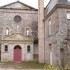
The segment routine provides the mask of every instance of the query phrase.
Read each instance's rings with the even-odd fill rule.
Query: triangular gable
[[[23,3],[19,1],[17,1],[3,6],[1,7],[0,8],[4,8],[15,9],[19,9],[32,10],[38,10],[34,8]]]

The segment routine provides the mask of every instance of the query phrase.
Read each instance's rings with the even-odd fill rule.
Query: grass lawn
[[[0,67],[6,68],[10,68],[21,69],[43,69],[44,68],[44,64],[41,64],[37,62],[25,62],[19,63],[7,62],[3,62],[5,63],[0,63]]]

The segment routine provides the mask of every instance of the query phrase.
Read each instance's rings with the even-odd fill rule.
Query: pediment
[[[32,41],[32,37],[27,37],[22,35],[18,33],[14,34],[9,36],[7,36],[1,40],[8,41]]]
[[[31,10],[31,9],[34,10],[36,9],[32,7],[23,3],[19,1],[15,2],[14,2],[1,7],[2,8],[15,9],[20,9]]]

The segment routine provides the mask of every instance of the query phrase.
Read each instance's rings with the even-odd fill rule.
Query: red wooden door
[[[16,62],[20,62],[21,60],[21,49],[17,48],[15,49],[14,50],[14,61]]]

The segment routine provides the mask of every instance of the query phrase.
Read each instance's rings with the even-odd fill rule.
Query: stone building
[[[45,17],[44,18],[45,32],[45,62],[49,64],[56,65],[64,65],[62,66],[70,64],[70,0],[50,0],[49,4],[48,4],[44,10],[45,11],[44,14]]]
[[[64,66],[65,65],[70,64],[70,1],[68,0],[50,0],[50,1],[46,7],[44,9],[44,0],[38,0],[38,10],[25,4],[18,1],[15,2],[4,6],[0,7],[0,50],[1,48],[0,52],[1,56],[0,55],[1,61],[31,61],[36,60],[40,62],[41,63],[45,63],[53,65],[60,65]]]
[[[0,53],[1,51],[0,55],[1,61],[33,61],[35,57],[37,60],[38,56],[38,51],[37,38],[37,34],[38,30],[37,32],[38,25],[37,27],[38,21],[38,10],[23,3],[19,1],[16,1],[16,2],[0,7],[0,45],[1,49]]]

